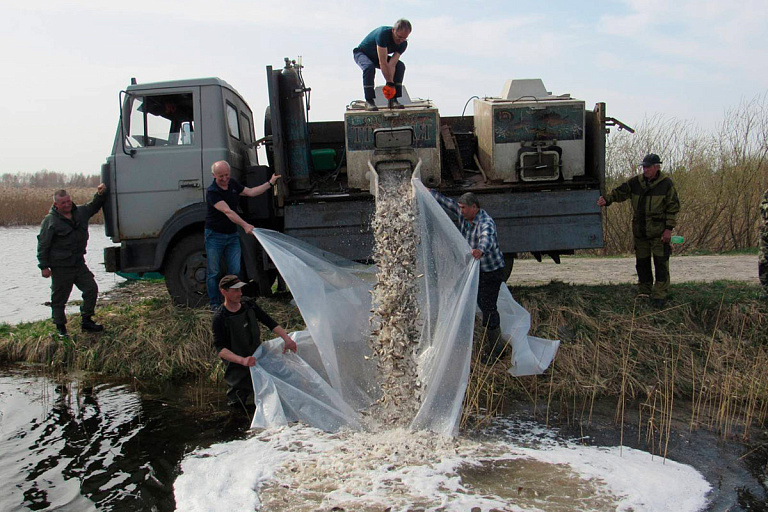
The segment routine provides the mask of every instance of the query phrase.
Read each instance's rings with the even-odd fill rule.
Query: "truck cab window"
[[[238,121],[238,113],[236,108],[228,102],[226,104],[226,109],[227,121],[229,129],[230,135],[236,139],[241,141],[240,131]]]
[[[241,111],[240,115],[242,131],[242,139],[244,143],[248,144],[253,142],[251,131],[251,126],[249,118]]]
[[[132,148],[190,145],[194,144],[194,118],[193,97],[192,93],[180,93],[176,94],[139,96],[133,96],[126,145]]]

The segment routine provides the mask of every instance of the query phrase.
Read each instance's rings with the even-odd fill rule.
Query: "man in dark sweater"
[[[38,240],[37,256],[42,277],[51,279],[51,300],[52,316],[60,338],[67,338],[65,307],[73,286],[77,286],[82,292],[83,301],[81,307],[81,327],[83,331],[98,332],[103,330],[103,326],[94,322],[92,317],[94,313],[98,292],[98,287],[93,275],[86,265],[84,257],[89,236],[88,229],[88,220],[101,209],[105,201],[106,186],[101,183],[91,201],[81,206],[75,205],[66,190],[59,190],[54,193],[54,202],[48,214],[42,222]]]
[[[245,284],[233,275],[226,275],[221,280],[218,286],[225,302],[215,311],[212,320],[213,342],[220,358],[226,361],[225,382],[230,386],[227,395],[229,405],[244,404],[253,391],[249,367],[254,366],[257,361],[253,354],[261,344],[260,331],[258,321],[284,340],[284,352],[291,350],[296,352],[297,346],[288,333],[253,301],[242,297],[242,288]]]
[[[252,188],[246,187],[230,177],[230,164],[222,159],[212,165],[213,182],[206,191],[207,212],[205,222],[205,245],[207,261],[206,283],[211,309],[215,310],[222,302],[217,285],[225,263],[228,274],[240,275],[241,248],[237,228],[239,225],[248,235],[253,232],[254,226],[245,221],[237,212],[240,196],[255,197],[271,189],[280,176],[273,174],[269,180],[263,184]]]

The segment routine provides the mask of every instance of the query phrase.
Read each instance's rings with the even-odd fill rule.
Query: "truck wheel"
[[[204,238],[202,233],[196,233],[181,239],[170,251],[165,267],[165,280],[168,291],[175,304],[191,307],[200,307],[206,304],[208,300],[206,285],[206,262]]]

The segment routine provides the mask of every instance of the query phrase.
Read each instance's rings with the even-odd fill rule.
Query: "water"
[[[210,444],[242,438],[249,423],[248,417],[242,412],[231,414],[217,406],[220,391],[180,387],[138,391],[126,383],[94,380],[81,376],[66,376],[55,379],[39,375],[33,369],[18,367],[0,369],[0,511],[41,510],[88,511],[97,510],[120,511],[168,511],[176,509],[172,485],[178,473],[178,463],[187,451]],[[198,403],[205,399],[205,411],[189,397],[196,394]]]
[[[395,430],[376,435],[353,433],[328,434],[300,425],[251,434],[246,431],[251,419],[242,412],[224,407],[224,390],[190,385],[160,389],[143,387],[142,383],[95,379],[86,375],[42,376],[33,366],[0,367],[0,511],[35,510],[90,511],[252,510],[261,504],[264,510],[331,510],[335,505],[345,510],[471,510],[636,510],[765,510],[767,449],[753,449],[704,431],[673,430],[668,461],[636,448],[618,448],[618,430],[612,422],[612,409],[593,417],[592,428],[553,430],[530,420],[531,415],[497,420],[490,429],[471,438],[445,439],[429,434]],[[36,227],[1,228],[0,258],[10,271],[3,283],[0,321],[17,322],[49,317],[49,285],[36,268]],[[87,260],[103,292],[123,280],[102,271],[101,249],[110,244],[100,226],[92,226]],[[626,426],[624,443],[645,448],[635,429]],[[71,300],[81,297],[74,289]]]
[[[14,323],[50,318],[50,307],[44,304],[50,300],[50,279],[43,279],[37,265],[37,242],[38,226],[24,226],[22,227],[0,227],[0,256],[4,269],[4,277],[0,283],[0,296],[4,297],[0,303],[0,323]],[[105,234],[102,225],[91,225],[86,257],[87,265],[93,273],[101,294],[126,280],[113,273],[105,272],[103,262],[103,249],[114,244]],[[67,314],[79,312],[79,306],[71,303],[81,300],[82,296],[79,290],[74,286],[67,308]]]
[[[86,511],[163,511],[268,510],[385,510],[479,510],[608,511],[764,510],[764,485],[767,454],[703,431],[673,431],[668,460],[627,446],[638,438],[634,429],[625,427],[625,447],[617,447],[618,432],[608,415],[601,417],[596,407],[592,428],[572,431],[545,427],[520,406],[517,415],[499,419],[483,432],[453,439],[399,429],[376,434],[348,432],[330,434],[300,425],[252,433],[246,431],[250,419],[243,411],[226,409],[223,390],[190,385],[160,389],[142,387],[140,383],[95,379],[86,375],[44,376],[28,365],[0,368],[0,511],[43,510]]]

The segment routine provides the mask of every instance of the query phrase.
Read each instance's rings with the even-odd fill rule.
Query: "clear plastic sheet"
[[[299,347],[297,355],[281,353],[279,339],[266,342],[256,353],[257,364],[252,370],[257,408],[252,427],[275,426],[298,420],[319,428],[332,431],[342,427],[358,429],[364,425],[363,413],[381,394],[375,379],[376,370],[369,346],[371,298],[370,291],[375,281],[375,268],[354,263],[277,232],[258,229],[253,232],[288,284],[308,330],[292,334]],[[451,220],[418,179],[413,179],[413,193],[417,204],[419,298],[423,325],[417,353],[418,373],[422,386],[422,404],[411,424],[411,428],[431,430],[444,435],[456,435],[469,374],[479,271],[478,262],[471,257],[469,246]],[[517,376],[543,373],[552,360],[560,344],[556,341],[529,337],[530,316],[512,297],[506,286],[502,286],[498,304],[503,336],[512,346],[512,366],[508,371]]]

